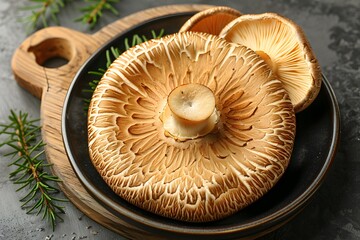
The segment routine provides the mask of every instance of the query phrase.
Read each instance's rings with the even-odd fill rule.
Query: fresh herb
[[[59,13],[61,8],[65,7],[65,2],[61,0],[30,0],[28,1],[32,3],[30,6],[23,7],[22,10],[27,11],[31,11],[30,15],[22,19],[22,21],[26,24],[28,24],[28,30],[30,31],[35,29],[39,26],[46,27],[49,25],[49,22],[54,22],[55,24],[59,24],[58,18],[57,16]]]
[[[27,214],[35,213],[38,215],[42,212],[42,219],[47,219],[51,224],[53,231],[58,220],[63,220],[59,215],[64,213],[64,207],[60,206],[58,202],[63,202],[67,201],[66,199],[58,198],[53,195],[59,193],[59,189],[53,185],[61,181],[58,177],[51,174],[45,170],[52,165],[47,163],[41,158],[44,154],[44,148],[45,144],[40,138],[40,128],[37,124],[40,120],[33,120],[29,119],[28,114],[20,112],[17,114],[12,110],[9,116],[9,124],[0,124],[0,136],[5,135],[9,136],[7,141],[0,143],[0,147],[7,145],[12,149],[11,152],[4,154],[4,156],[11,156],[13,161],[8,165],[15,168],[10,174],[10,178],[18,187],[17,191],[25,191],[24,195],[20,200],[22,203],[21,207],[26,210]]]
[[[58,19],[58,16],[62,9],[63,9],[69,5],[69,3],[75,2],[75,0],[28,0],[29,4],[21,9],[24,11],[32,12],[30,14],[21,20],[28,26],[28,30],[32,31],[36,29],[46,27],[52,24],[59,25],[60,23]],[[121,0],[84,0],[88,5],[78,10],[83,14],[78,18],[74,20],[79,21],[89,25],[91,29],[97,24],[99,19],[103,14],[104,11],[108,11],[118,16],[118,12],[116,9],[115,4]]]
[[[104,10],[111,11],[114,15],[118,15],[118,12],[114,6],[114,4],[119,2],[119,0],[88,0],[85,2],[88,2],[92,3],[88,6],[81,9],[81,10],[84,14],[83,16],[77,19],[77,20],[90,25],[90,28],[93,28],[96,24],[98,21],[98,17],[99,19],[102,15]]]
[[[129,41],[129,38],[125,38],[124,43],[124,51],[121,51],[119,48],[115,47],[111,47],[110,49],[106,50],[106,62],[105,67],[101,67],[96,70],[87,72],[91,75],[95,76],[95,78],[89,82],[88,87],[88,88],[83,90],[84,93],[89,93],[90,97],[89,98],[85,98],[84,101],[85,105],[84,110],[87,111],[91,96],[99,82],[101,78],[114,60],[119,57],[121,53],[141,43],[145,42],[149,40],[145,35],[140,35],[136,34],[132,36],[131,44]],[[164,29],[161,29],[157,34],[153,29],[151,32],[151,37],[152,39],[159,38],[163,36],[164,36]]]

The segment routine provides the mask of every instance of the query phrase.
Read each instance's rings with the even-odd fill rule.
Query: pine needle
[[[39,28],[47,27],[52,23],[59,25],[58,15],[61,9],[65,6],[65,2],[62,0],[29,0],[30,3],[31,4],[20,9],[23,11],[27,11],[31,13],[20,20],[27,25],[28,32],[34,31]]]
[[[30,12],[26,16],[20,19],[26,26],[28,33],[38,29],[50,26],[52,24],[57,25],[61,25],[58,17],[61,12],[64,8],[68,7],[70,2],[75,2],[75,0],[28,0],[28,4],[20,9],[25,12]],[[118,12],[115,6],[120,0],[84,0],[88,5],[78,10],[83,14],[75,20],[89,25],[91,29],[97,24],[105,12],[109,12],[115,15],[118,15]]]
[[[118,12],[114,6],[114,4],[119,2],[119,0],[86,0],[86,2],[90,3],[89,5],[79,10],[84,13],[83,14],[82,16],[76,19],[76,21],[80,21],[84,23],[89,25],[91,29],[96,25],[100,17],[102,17],[104,11],[107,11],[113,13],[114,15],[118,15]]]
[[[61,191],[55,186],[57,182],[62,181],[57,177],[44,170],[52,164],[47,164],[42,157],[44,154],[44,148],[45,144],[40,138],[40,128],[34,124],[40,120],[28,120],[28,114],[20,112],[18,114],[11,110],[9,117],[9,124],[0,125],[0,135],[6,135],[9,139],[0,145],[1,146],[6,145],[13,149],[11,153],[14,160],[8,165],[16,168],[10,173],[10,178],[14,183],[20,187],[15,191],[25,191],[24,195],[20,200],[22,203],[21,208],[27,209],[26,214],[37,213],[43,212],[43,219],[48,219],[54,231],[57,222],[62,220],[59,214],[64,213],[63,207],[58,206],[57,203],[67,201],[53,196]]]

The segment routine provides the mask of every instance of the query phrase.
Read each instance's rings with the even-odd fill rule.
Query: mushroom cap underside
[[[197,32],[202,32],[211,34],[218,35],[225,26],[230,22],[242,14],[237,10],[226,6],[216,6],[218,7],[213,7],[199,12],[195,14],[183,24],[179,31],[180,32],[190,31]]]
[[[258,55],[248,48],[230,43],[214,35],[186,32],[171,35],[143,43],[127,51],[114,61],[101,80],[94,93],[89,107],[88,126],[89,151],[91,160],[99,173],[114,192],[127,201],[141,208],[157,214],[179,220],[196,222],[220,219],[236,212],[255,201],[268,191],[283,174],[289,162],[295,137],[295,114],[289,96],[280,81],[273,79],[270,69]],[[165,135],[161,115],[166,105],[167,97],[176,86],[190,83],[201,84],[212,90],[216,99],[215,107],[220,114],[220,118],[215,130],[203,137],[181,142]]]
[[[275,13],[265,13],[261,14],[250,14],[242,15],[225,26],[219,35],[228,41],[244,45],[250,48],[259,54],[269,65],[278,79],[283,82],[285,88],[289,94],[294,106],[295,112],[299,112],[305,109],[314,101],[320,90],[322,79],[320,67],[311,47],[302,28],[289,19]]]

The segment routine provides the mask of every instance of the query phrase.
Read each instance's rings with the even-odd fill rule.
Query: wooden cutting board
[[[108,211],[93,198],[89,194],[82,185],[72,169],[64,148],[61,130],[61,117],[65,96],[73,78],[83,63],[102,45],[116,35],[134,26],[154,18],[176,13],[200,11],[210,7],[209,5],[171,5],[146,10],[131,15],[121,19],[103,28],[94,34],[90,35],[62,27],[50,27],[39,31],[28,37],[19,47],[13,55],[12,64],[13,73],[18,83],[32,94],[41,100],[41,112],[42,136],[46,146],[46,154],[48,162],[53,164],[53,172],[62,179],[61,188],[70,201],[89,217],[104,226],[126,237],[133,238],[144,238],[144,231],[116,217]],[[47,60],[60,57],[69,61],[59,68],[50,68],[42,66]]]

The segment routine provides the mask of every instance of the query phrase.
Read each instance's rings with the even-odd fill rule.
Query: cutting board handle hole
[[[62,38],[51,38],[43,41],[33,46],[29,47],[28,51],[34,54],[36,63],[44,67],[51,68],[57,68],[68,64],[75,54],[73,53],[75,52],[74,48],[71,44],[71,42],[66,39]]]
[[[43,67],[50,68],[57,68],[67,64],[69,61],[67,59],[60,57],[52,57],[54,58],[50,58],[46,60],[46,61],[41,64]]]

